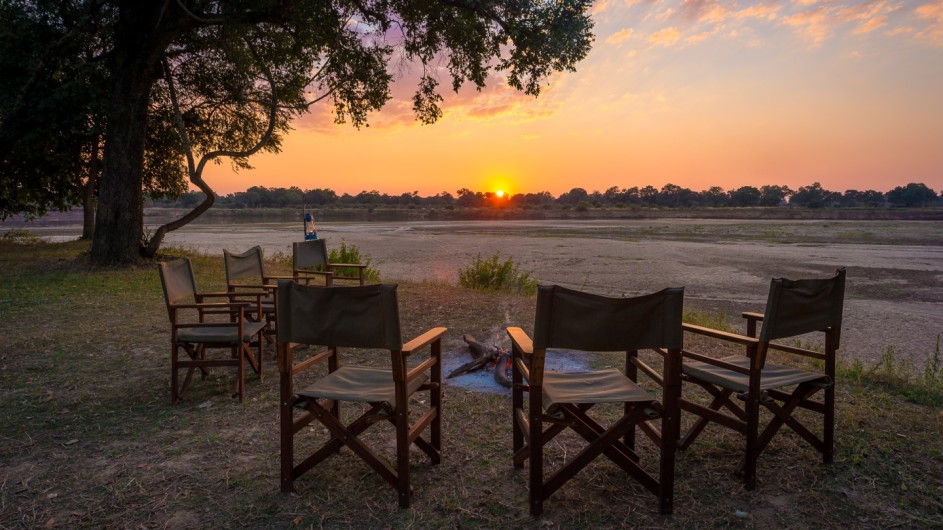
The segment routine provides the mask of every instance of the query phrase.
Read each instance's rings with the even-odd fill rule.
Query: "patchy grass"
[[[500,253],[496,252],[491,258],[482,259],[480,254],[476,255],[473,264],[459,271],[459,285],[466,288],[485,291],[515,293],[530,295],[537,293],[538,281],[532,278],[530,272],[521,272],[511,256],[502,261]]]
[[[528,517],[526,494],[527,471],[512,468],[509,395],[475,393],[450,385],[445,388],[443,462],[434,468],[416,451],[411,464],[415,495],[412,509],[398,510],[394,491],[346,449],[297,480],[298,494],[286,495],[278,492],[278,379],[268,356],[263,379],[247,375],[247,401],[242,404],[228,397],[233,378],[232,369],[215,369],[206,381],[194,381],[182,405],[169,405],[169,326],[154,264],[125,269],[94,268],[88,263],[85,243],[45,244],[0,242],[0,322],[5,340],[0,356],[0,528],[73,527],[170,528],[272,527],[383,528],[592,528],[619,527],[692,528],[736,527],[777,528],[926,528],[943,526],[943,446],[939,441],[943,418],[940,407],[916,404],[872,378],[839,374],[836,462],[823,467],[817,454],[792,432],[780,433],[760,458],[758,489],[747,493],[732,474],[743,442],[730,432],[713,427],[678,458],[674,516],[659,517],[655,499],[604,458],[596,461],[552,497],[541,520]],[[464,351],[461,333],[470,333],[484,340],[503,341],[505,325],[532,327],[534,298],[515,294],[481,292],[447,285],[399,283],[404,338],[436,325],[449,326],[444,351]],[[221,258],[192,255],[201,290],[219,290],[225,283]],[[552,443],[546,448],[552,459],[572,455],[579,444]],[[639,448],[645,466],[654,469],[650,445]],[[285,265],[266,264],[276,275]],[[186,251],[170,248],[165,255],[179,255]],[[620,367],[619,355],[609,363]]]

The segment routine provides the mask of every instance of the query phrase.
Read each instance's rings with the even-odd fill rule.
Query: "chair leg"
[[[233,396],[239,398],[240,403],[244,401],[245,385],[245,357],[241,345],[239,348],[240,351],[238,355],[237,366],[236,396]]]
[[[542,397],[540,389],[531,388],[529,395],[529,459],[530,463],[529,476],[530,487],[529,496],[530,512],[532,516],[538,516],[542,514],[544,496],[543,485],[543,450],[542,427]]]
[[[707,427],[710,422],[706,417],[701,416],[678,443],[677,449],[682,451],[687,449],[702,432]],[[715,397],[707,407],[711,410],[718,411],[729,401],[732,391],[725,389],[716,389],[715,387],[707,385],[700,385]],[[739,410],[731,406],[727,406],[731,411],[738,412]]]
[[[524,446],[524,436],[521,425],[518,420],[518,415],[524,416],[523,381],[523,377],[515,362],[514,358],[519,358],[519,352],[513,352],[512,357],[512,414],[511,421],[513,430],[512,443],[512,455],[517,455]],[[523,460],[513,458],[515,468],[522,468],[524,464]]]
[[[283,493],[295,493],[293,482],[293,459],[294,453],[293,444],[294,436],[293,396],[291,375],[281,374],[280,379],[280,483],[280,488]]]
[[[177,366],[178,360],[178,345],[172,345],[171,380],[171,403],[174,404],[180,400],[180,396],[178,394],[178,370]]]
[[[834,450],[835,393],[834,383],[825,389],[824,401],[823,434],[823,463],[828,464],[832,463]]]
[[[755,489],[756,483],[756,466],[758,454],[758,431],[759,409],[759,399],[754,392],[746,396],[745,407],[747,416],[745,458],[744,463],[744,482],[746,489],[751,491]]]

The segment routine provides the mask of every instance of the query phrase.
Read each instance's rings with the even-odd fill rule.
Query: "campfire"
[[[487,347],[470,335],[466,334],[462,338],[467,344],[473,360],[458,367],[450,372],[446,378],[452,378],[485,369],[493,371],[495,381],[505,387],[511,387],[512,372],[511,365],[511,356],[509,351],[497,346]]]

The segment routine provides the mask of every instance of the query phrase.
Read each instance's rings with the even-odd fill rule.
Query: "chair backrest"
[[[277,337],[279,342],[341,347],[380,348],[396,351],[402,350],[402,342],[395,284],[381,284],[347,287],[326,287],[302,285],[289,280],[279,280],[277,295]]]
[[[325,240],[319,239],[300,242],[294,242],[292,256],[294,270],[306,269],[328,264],[328,253]]]
[[[561,348],[588,351],[632,351],[649,348],[681,349],[682,345],[683,288],[670,288],[651,294],[629,298],[613,298],[577,291],[554,285],[543,285],[538,288],[537,304],[533,343],[535,351],[547,348]]]
[[[772,280],[760,336],[760,341],[765,342],[830,328],[834,330],[835,345],[837,349],[842,319],[845,278],[845,268],[839,268],[831,278],[819,279],[790,280],[776,277]]]
[[[263,275],[263,258],[261,246],[255,246],[242,253],[236,254],[224,249],[224,262],[227,279],[227,283],[231,283],[235,280],[252,279],[260,279]]]
[[[196,291],[195,281],[192,267],[189,257],[176,260],[161,262],[158,265],[165,301],[168,306],[185,301],[189,301],[194,300]]]

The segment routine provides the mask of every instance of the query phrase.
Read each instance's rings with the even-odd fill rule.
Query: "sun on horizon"
[[[504,190],[500,189],[498,189],[495,193],[495,195],[499,198],[503,198],[505,194]]]

